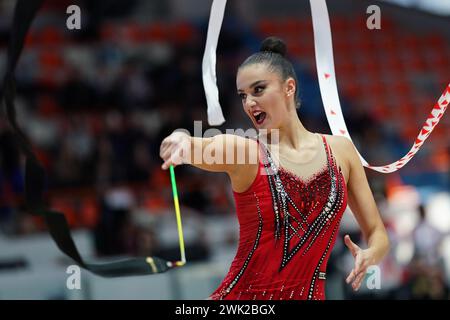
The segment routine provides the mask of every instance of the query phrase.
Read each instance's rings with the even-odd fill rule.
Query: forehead
[[[255,81],[266,80],[275,80],[279,78],[276,72],[271,72],[267,65],[262,63],[254,64],[245,66],[239,69],[237,75],[236,80],[236,84],[238,89],[244,89],[250,87]]]

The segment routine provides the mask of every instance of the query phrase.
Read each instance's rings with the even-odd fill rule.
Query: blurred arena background
[[[65,213],[81,253],[94,261],[105,261],[126,256],[154,255],[176,260],[179,256],[177,232],[168,172],[160,170],[159,146],[162,139],[176,128],[192,130],[194,120],[203,121],[203,128],[207,130],[206,105],[202,84],[201,67],[211,0],[140,0],[70,1],[47,1],[34,22],[16,72],[18,120],[30,138],[48,174],[47,198],[50,207]],[[340,0],[328,2],[331,20],[338,86],[347,124],[358,150],[374,166],[393,162],[407,153],[431,109],[450,80],[450,1],[370,1]],[[28,214],[23,203],[23,158],[14,144],[2,110],[0,121],[0,299],[205,299],[223,278],[235,253],[239,232],[230,185],[225,175],[208,173],[188,166],[176,168],[188,262],[185,267],[159,275],[104,280],[83,270],[81,290],[68,290],[66,268],[73,263],[61,254],[47,233],[43,221]],[[366,170],[373,191],[392,243],[392,250],[381,266],[381,290],[370,290],[365,286],[354,294],[344,281],[354,261],[342,241],[345,232],[360,240],[360,233],[350,210],[345,213],[337,242],[328,266],[327,299],[450,299],[450,117],[447,113],[415,158],[398,172],[385,175]],[[284,38],[299,77],[301,97],[300,118],[309,131],[330,133],[323,109],[316,74],[312,25],[309,2],[305,0],[229,0],[218,48],[217,71],[221,102],[227,122],[218,129],[251,127],[236,95],[235,74],[238,65],[257,48],[264,37],[274,35]],[[15,1],[0,0],[0,74],[4,74],[7,44]],[[367,30],[367,7],[373,3],[381,7],[381,30]],[[81,30],[68,30],[66,8],[74,3],[81,8]]]

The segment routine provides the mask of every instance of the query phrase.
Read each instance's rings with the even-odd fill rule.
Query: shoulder
[[[338,161],[342,166],[345,172],[345,176],[349,177],[351,171],[355,164],[360,164],[360,160],[355,147],[352,141],[346,137],[323,134],[325,137],[334,155],[338,160]]]
[[[330,146],[333,150],[333,151],[338,152],[345,155],[349,157],[353,156],[353,154],[356,154],[356,150],[354,145],[352,141],[349,139],[343,136],[339,136],[324,134]]]

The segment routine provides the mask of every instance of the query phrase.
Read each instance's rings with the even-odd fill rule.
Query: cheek
[[[275,93],[271,93],[271,94],[266,95],[263,102],[265,106],[265,109],[273,115],[271,116],[277,116],[281,111],[280,107],[281,108],[283,107],[283,103],[282,98],[279,94]]]
[[[246,105],[241,99],[239,103],[241,104],[242,110],[246,113],[248,113],[250,110],[251,109],[247,106]]]

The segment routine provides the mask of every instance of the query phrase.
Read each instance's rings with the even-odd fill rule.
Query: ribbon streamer
[[[25,201],[27,208],[32,214],[43,218],[53,239],[60,250],[75,261],[81,267],[103,277],[114,277],[144,275],[160,273],[185,264],[184,242],[182,236],[181,220],[176,189],[174,171],[171,167],[171,177],[178,227],[180,238],[181,261],[170,262],[158,257],[137,257],[99,264],[86,262],[81,256],[71,235],[69,226],[64,214],[48,208],[44,196],[46,175],[44,168],[35,155],[31,144],[24,133],[17,124],[14,100],[15,96],[15,83],[14,74],[17,63],[23,48],[25,38],[33,20],[45,0],[18,0],[15,7],[13,21],[7,54],[6,73],[4,79],[1,101],[5,100],[7,119],[12,128],[13,135],[19,148],[26,156],[25,171]]]
[[[336,80],[330,21],[325,0],[310,0],[312,15],[314,35],[316,64],[321,95],[327,119],[333,135],[344,136],[351,140],[343,115],[338,93]],[[375,171],[383,173],[389,173],[394,172],[401,168],[413,158],[438,123],[445,112],[450,101],[449,96],[450,83],[437,103],[433,108],[429,116],[409,152],[399,160],[387,165],[381,166],[370,166],[357,150],[357,152],[363,165]]]
[[[202,77],[207,103],[208,123],[213,126],[218,126],[225,122],[219,100],[219,94],[217,85],[216,68],[216,51],[226,5],[226,0],[214,0],[212,5],[209,22],[206,45],[202,65]]]
[[[319,84],[322,99],[328,123],[333,134],[339,136],[344,136],[352,140],[347,128],[342,111],[337,88],[335,71],[331,29],[327,6],[325,0],[310,0],[314,33],[315,53]],[[212,120],[222,115],[219,102],[216,98],[218,91],[216,83],[215,66],[217,43],[222,23],[226,2],[226,0],[214,0],[212,6],[203,67],[203,79],[208,105],[208,117],[210,124],[215,123]],[[362,157],[358,150],[356,150],[363,165],[368,168],[383,173],[390,173],[396,171],[401,168],[413,158],[428,137],[439,122],[445,112],[450,101],[450,83],[432,110],[414,143],[410,151],[403,157],[399,160],[390,164],[382,166],[372,166]],[[207,55],[212,55],[207,59]]]

